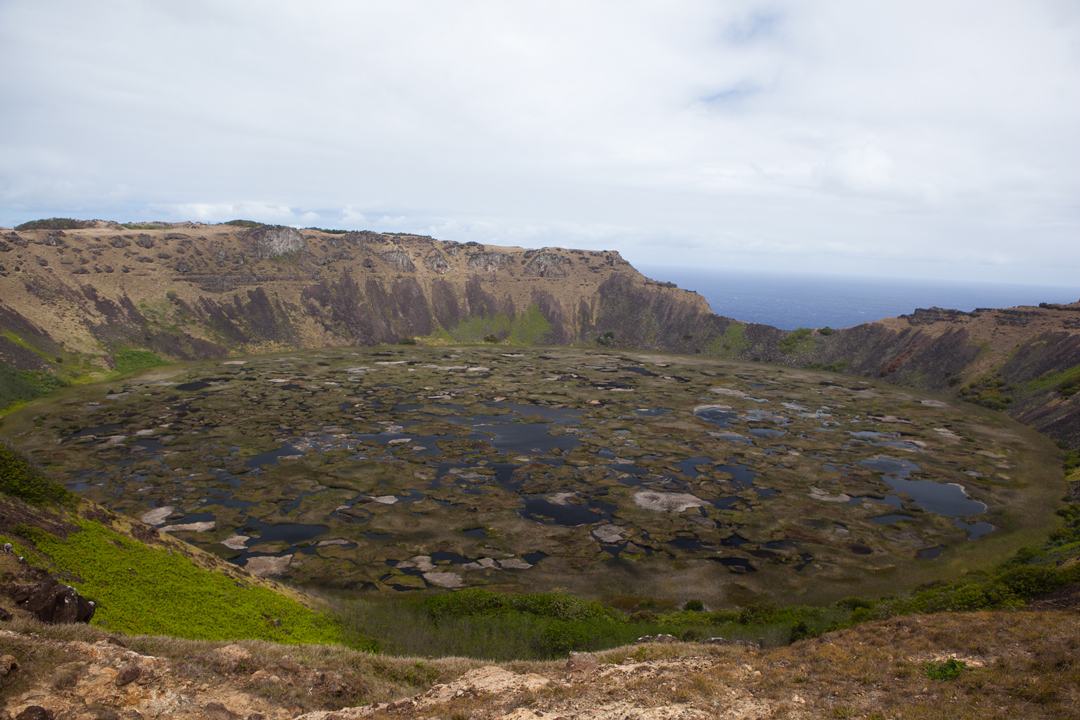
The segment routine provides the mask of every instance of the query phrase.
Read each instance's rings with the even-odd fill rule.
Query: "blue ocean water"
[[[850,277],[760,273],[723,270],[645,267],[638,270],[651,279],[674,283],[683,289],[696,291],[705,298],[714,313],[743,321],[765,324],[786,330],[802,327],[818,328],[828,326],[836,329],[910,313],[919,308],[935,307],[971,311],[977,308],[1001,308],[1048,303],[1071,303],[1080,300],[1080,287],[1063,287]]]

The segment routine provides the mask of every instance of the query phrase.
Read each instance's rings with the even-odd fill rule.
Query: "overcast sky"
[[[634,264],[1080,285],[1080,6],[1077,0],[972,0],[609,2],[178,0],[0,0],[0,227],[45,217],[218,222],[238,218],[301,226],[422,233],[441,239],[508,245],[617,249]]]

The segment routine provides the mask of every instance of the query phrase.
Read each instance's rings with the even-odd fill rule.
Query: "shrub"
[[[83,221],[67,218],[52,218],[26,222],[19,225],[13,229],[21,231],[42,230],[59,230],[78,229],[86,227],[90,224],[88,221]]]
[[[813,348],[813,342],[810,340],[812,332],[811,328],[799,328],[788,333],[778,342],[778,346],[781,352],[785,354],[792,354],[798,352],[803,352]]]
[[[57,504],[62,505],[74,505],[77,501],[77,496],[58,483],[47,476],[27,458],[5,442],[0,439],[0,492],[18,498],[35,505]]]
[[[1025,598],[1029,598],[1044,594],[1069,583],[1069,574],[1056,568],[1026,566],[1011,569],[998,576],[997,582],[1018,596]]]
[[[967,667],[964,662],[954,659],[950,659],[943,662],[929,662],[924,665],[924,672],[928,678],[938,680],[950,680],[958,678]]]
[[[704,609],[704,603],[699,599],[691,599],[686,602],[684,606],[684,610],[695,612],[702,612]]]
[[[153,352],[144,350],[121,349],[114,352],[113,357],[114,365],[117,372],[123,373],[168,364]]]
[[[1057,388],[1060,394],[1065,397],[1070,397],[1080,391],[1080,373],[1060,383]]]
[[[401,337],[398,342],[399,345],[409,345],[414,346],[418,344],[417,339],[410,337]]]

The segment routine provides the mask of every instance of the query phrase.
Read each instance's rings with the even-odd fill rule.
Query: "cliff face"
[[[111,366],[116,352],[127,349],[150,350],[167,359],[197,359],[283,348],[393,343],[409,336],[472,342],[492,337],[539,344],[591,343],[598,335],[611,345],[676,349],[701,321],[716,322],[701,296],[644,278],[616,253],[548,248],[537,250],[444,242],[421,236],[359,232],[343,234],[269,226],[250,228],[193,224],[134,230],[112,223],[99,222],[80,230],[0,233],[0,358],[20,369],[70,369],[73,362],[89,368]]]
[[[913,314],[860,325],[817,338],[814,348],[799,358],[797,362],[846,363],[845,372],[878,378],[920,389],[958,396],[1005,412],[1055,439],[1073,446],[1080,444],[1080,398],[1070,384],[1071,378],[1080,378],[1080,303],[965,312],[935,308],[916,310]]]

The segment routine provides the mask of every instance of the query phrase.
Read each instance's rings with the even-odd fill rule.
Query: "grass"
[[[745,325],[734,323],[729,325],[723,332],[716,335],[706,346],[704,350],[704,354],[728,358],[737,358],[744,351],[750,348],[750,343],[745,336]]]
[[[119,373],[126,373],[168,364],[153,351],[129,349],[121,349],[115,351],[112,356],[115,364],[115,370]]]
[[[11,537],[2,538],[15,544],[17,553],[28,557],[34,564],[62,572],[72,586],[98,606],[92,623],[106,630],[131,634],[158,634],[195,639],[222,640],[243,638],[260,639],[289,644],[319,644],[344,642],[344,631],[329,614],[315,611],[295,600],[238,574],[212,573],[193,561],[193,552],[178,542],[151,547],[93,520],[71,516],[65,519],[79,529],[62,539],[38,527],[17,524],[9,530]],[[353,633],[354,645],[363,642]]]
[[[799,328],[783,336],[778,343],[778,347],[783,354],[797,354],[807,352],[814,349],[815,344],[811,337],[813,330],[809,328]]]
[[[0,493],[20,499],[33,505],[61,505],[72,506],[78,502],[77,496],[50,478],[23,455],[10,446],[6,441],[0,439]]]
[[[512,345],[543,345],[552,329],[552,325],[543,315],[538,306],[532,305],[524,313],[515,316],[499,313],[482,317],[471,317],[462,321],[455,327],[433,333],[428,339],[435,342],[452,343],[471,343],[490,342],[489,338]]]

